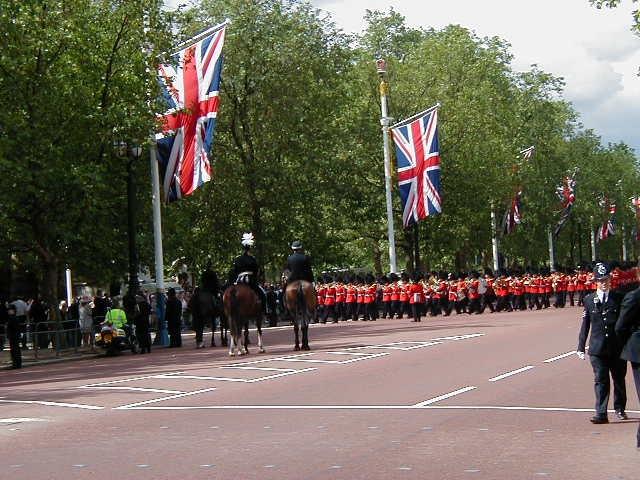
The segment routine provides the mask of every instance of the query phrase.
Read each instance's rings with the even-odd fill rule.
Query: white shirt
[[[11,303],[15,307],[16,311],[16,316],[25,316],[27,312],[28,308],[28,307],[27,303],[20,299],[18,299]]]
[[[608,298],[609,292],[608,290],[606,291],[598,289],[596,293],[597,297],[600,302],[604,304]]]

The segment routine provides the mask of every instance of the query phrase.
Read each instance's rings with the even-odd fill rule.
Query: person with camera
[[[584,359],[587,338],[589,335],[589,355],[595,378],[595,414],[590,421],[595,424],[603,424],[608,423],[607,409],[610,393],[610,374],[613,381],[614,395],[614,407],[617,418],[621,420],[628,419],[625,411],[627,399],[625,381],[627,366],[626,360],[620,358],[623,345],[615,330],[616,323],[620,309],[621,298],[620,294],[611,290],[610,271],[607,265],[603,263],[597,263],[593,272],[597,290],[584,297],[582,323],[579,335],[577,351],[579,358]]]

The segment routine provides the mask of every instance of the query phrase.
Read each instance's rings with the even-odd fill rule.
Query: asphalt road
[[[255,340],[250,356],[231,358],[223,347],[196,350],[188,337],[182,349],[158,349],[147,355],[92,359],[0,372],[0,478],[27,480],[91,478],[181,479],[218,478],[254,479],[580,479],[640,479],[640,452],[634,446],[640,412],[630,372],[627,379],[629,421],[592,426],[588,420],[593,414],[593,375],[589,363],[574,356],[581,310],[572,309],[428,318],[417,324],[406,319],[315,325],[310,329],[311,352],[293,352],[293,332],[288,328],[268,329],[264,336],[267,354],[256,354]]]

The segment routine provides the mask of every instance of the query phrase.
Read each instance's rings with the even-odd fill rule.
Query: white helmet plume
[[[243,233],[241,243],[243,246],[247,246],[252,247],[254,244],[254,237],[252,233]]]

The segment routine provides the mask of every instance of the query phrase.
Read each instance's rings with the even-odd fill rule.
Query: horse
[[[215,342],[216,318],[220,318],[220,326],[221,342],[222,346],[227,346],[228,342],[227,337],[228,325],[220,304],[220,300],[217,294],[211,292],[200,288],[197,288],[192,297],[190,303],[190,307],[192,311],[193,327],[196,333],[196,340],[197,348],[204,348],[203,335],[204,325],[211,324],[212,335],[211,342],[212,347],[216,346]]]
[[[260,353],[264,353],[262,338],[262,306],[260,298],[252,288],[245,284],[239,283],[229,286],[225,291],[223,297],[224,314],[228,318],[231,334],[231,340],[229,344],[229,356],[248,354],[249,336],[248,329],[250,320],[255,320],[258,334],[258,345]]]
[[[286,307],[293,319],[295,339],[295,345],[294,350],[310,350],[308,339],[308,328],[309,324],[314,317],[317,302],[315,290],[310,282],[303,280],[297,280],[290,283],[286,286],[284,299]],[[299,328],[302,332],[302,345],[300,348],[299,335]]]

